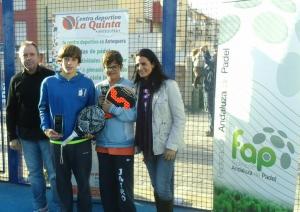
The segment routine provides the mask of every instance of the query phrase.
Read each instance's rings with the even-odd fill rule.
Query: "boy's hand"
[[[94,135],[87,133],[89,134],[85,134],[84,137],[88,139],[93,139],[94,137]]]
[[[107,101],[104,101],[102,105],[101,105],[103,110],[105,113],[109,113],[109,110],[112,104],[112,103],[106,100]]]
[[[11,140],[9,144],[11,149],[16,150],[20,150],[21,149],[21,145],[19,140],[18,139],[15,139]]]
[[[47,137],[54,140],[62,138],[62,135],[55,131],[56,130],[50,129],[46,129],[44,132]]]
[[[103,104],[105,100],[105,96],[104,95],[100,95],[98,99],[98,104],[101,105]]]

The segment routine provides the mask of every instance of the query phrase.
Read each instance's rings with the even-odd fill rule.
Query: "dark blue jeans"
[[[163,154],[159,155],[155,155],[152,159],[146,160],[145,161],[146,166],[148,170],[148,171],[154,191],[158,196],[161,200],[163,200],[167,201],[172,200],[174,195],[173,196],[174,190],[173,192],[174,186],[174,160],[165,160]]]
[[[133,192],[133,170],[134,156],[127,156],[111,155],[103,153],[97,153],[99,164],[99,181],[101,200],[103,207],[105,212],[135,212],[136,210],[134,203]]]
[[[57,189],[60,200],[62,204],[62,211],[67,212],[73,212],[73,193],[71,180],[72,172],[76,180],[78,190],[77,199],[77,212],[91,212],[92,210],[91,194],[89,181],[90,177],[92,160],[92,150],[90,141],[87,141],[77,144],[66,145],[63,149],[63,164],[60,159],[61,149],[61,145],[51,144],[53,152],[53,160],[55,161],[56,179]]]
[[[41,209],[47,207],[46,192],[46,185],[45,178],[43,170],[44,166],[45,166],[48,175],[48,179],[50,183],[53,202],[54,207],[56,208],[55,210],[59,211],[59,204],[56,187],[55,174],[50,152],[50,144],[49,140],[29,141],[31,140],[20,139],[22,146],[24,157],[29,173],[29,181],[31,185],[33,197],[33,209],[36,210]]]

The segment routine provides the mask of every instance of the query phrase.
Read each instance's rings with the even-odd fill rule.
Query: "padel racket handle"
[[[109,119],[113,117],[114,116],[110,113],[105,113],[104,117],[106,118],[104,119]]]

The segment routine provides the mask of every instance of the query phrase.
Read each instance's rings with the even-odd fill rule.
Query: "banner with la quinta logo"
[[[123,67],[121,71],[121,76],[128,78],[128,68],[129,30],[129,20],[128,11],[123,9],[118,9],[114,10],[93,11],[81,12],[69,12],[59,13],[54,15],[53,32],[53,57],[55,58],[59,50],[63,45],[70,44],[78,46],[82,51],[82,61],[80,65],[80,71],[88,76],[96,83],[105,79],[106,79],[101,62],[102,62],[102,57],[105,51],[110,50],[116,50],[120,52],[123,58]],[[58,64],[54,63],[57,67],[58,70],[60,67]]]
[[[300,1],[282,0],[276,0],[268,1],[258,0],[248,1],[222,1],[222,16],[219,20],[220,26],[215,103],[214,169],[214,211],[293,211],[296,189],[300,139],[300,50]]]

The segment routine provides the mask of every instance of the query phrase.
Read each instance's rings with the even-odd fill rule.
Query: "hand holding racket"
[[[71,135],[66,138],[61,144],[60,153],[60,163],[63,164],[63,148],[71,141],[75,138],[77,137],[86,136],[89,138],[93,135],[97,134],[99,131],[103,129],[105,123],[105,119],[103,110],[98,106],[97,105],[93,105],[84,108],[80,111],[77,117],[75,128],[71,134]]]
[[[75,128],[69,137],[64,140],[61,145],[65,146],[68,142],[77,137],[88,135],[94,135],[98,133],[101,129],[103,129],[105,123],[104,112],[100,107],[96,105],[94,105],[86,107],[79,112],[75,126]]]
[[[105,113],[109,113],[109,110],[112,105],[112,103],[106,100],[105,99],[101,105],[102,108]]]
[[[105,96],[105,101],[102,105],[106,108],[103,109],[106,110],[110,103],[116,106],[117,107],[121,107],[125,109],[130,109],[134,107],[136,103],[136,98],[135,94],[134,89],[123,85],[117,84],[109,88]],[[105,115],[105,118],[111,118],[113,114],[109,114],[109,113]]]

